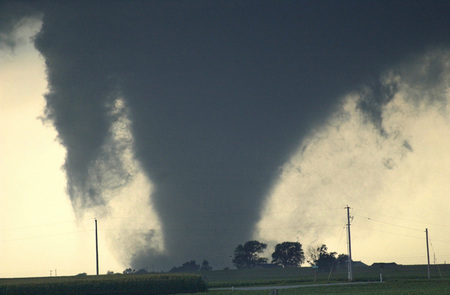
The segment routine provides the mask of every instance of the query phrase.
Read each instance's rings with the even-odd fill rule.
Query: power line
[[[376,215],[381,216],[388,217],[394,219],[400,219],[416,223],[423,225],[430,225],[449,228],[450,226],[449,224],[439,224],[427,221],[408,218],[400,216],[395,216],[384,214],[376,213]],[[369,213],[371,214],[369,215],[374,215],[373,213],[365,210],[357,210],[359,211],[363,211]]]
[[[369,220],[367,221],[372,221],[385,224],[402,228],[408,229],[413,231],[424,232],[423,230],[406,226],[396,224],[388,222],[383,221],[369,217],[365,216],[358,215],[354,214],[354,216],[360,217]],[[420,238],[402,234],[398,234],[391,232],[377,230],[375,231],[378,231],[392,234],[397,235],[415,238],[417,239],[421,239]],[[447,243],[450,243],[450,241],[440,240],[433,240],[436,241]],[[366,229],[371,230],[375,230],[375,229],[366,228]],[[355,226],[362,227],[358,225],[357,225],[353,225]],[[435,226],[439,226],[441,225],[437,225]]]
[[[297,225],[292,226],[288,226],[270,227],[259,227],[257,228],[267,230],[274,229],[278,230],[281,229],[308,229],[315,228],[334,227],[340,227],[343,225],[339,224],[324,224],[322,225],[301,225],[295,226]],[[232,227],[228,227],[226,228],[230,228]],[[233,228],[235,228],[234,226]]]
[[[423,238],[415,236],[406,235],[404,234],[400,234],[392,232],[385,231],[383,230],[373,229],[357,225],[353,224],[354,227],[363,228],[367,230],[370,230],[380,232],[391,234],[395,235],[408,237],[416,239],[422,240]]]
[[[437,242],[435,241],[439,242],[450,243],[450,241],[438,240],[435,239],[432,241]]]
[[[403,228],[416,231],[422,232],[424,231],[416,228],[413,228],[392,223],[379,220],[369,217],[358,215],[354,214],[354,216],[360,217],[366,219],[370,221],[373,221],[389,225]]]
[[[55,234],[47,235],[43,235],[30,237],[26,237],[13,239],[5,240],[0,240],[0,243],[7,242],[17,241],[35,239],[46,238],[51,237],[67,235],[81,233],[88,232],[92,232],[92,230],[83,230],[81,231],[70,232]]]

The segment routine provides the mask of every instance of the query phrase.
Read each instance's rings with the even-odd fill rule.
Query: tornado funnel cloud
[[[364,84],[378,79],[380,72],[407,57],[421,52],[429,46],[448,46],[450,37],[438,28],[450,26],[441,2],[421,2],[416,5],[392,6],[389,1],[371,2],[350,1],[344,2],[326,1],[319,4],[303,1],[275,3],[271,1],[200,1],[66,2],[50,3],[43,1],[32,6],[43,15],[42,29],[35,39],[36,47],[45,59],[49,86],[46,96],[48,118],[54,125],[67,152],[65,165],[68,193],[78,213],[91,208],[108,208],[114,191],[133,191],[132,195],[119,197],[122,203],[138,194],[141,208],[151,207],[148,225],[133,247],[131,235],[126,235],[130,252],[125,259],[135,268],[153,267],[166,270],[185,261],[206,259],[215,269],[231,265],[230,256],[236,246],[252,238],[266,201],[282,167],[296,150],[303,139],[324,122],[342,104],[341,97]],[[373,122],[380,122],[381,106],[389,102],[389,98],[369,98],[359,106]],[[128,135],[114,137],[113,128],[118,125],[117,100],[125,105]],[[422,17],[425,8],[427,17],[418,23],[416,16]],[[123,160],[124,148],[130,156]],[[133,163],[136,172],[125,163]]]

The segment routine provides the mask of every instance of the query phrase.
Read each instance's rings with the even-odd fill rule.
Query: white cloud
[[[331,251],[346,253],[346,244],[342,237],[343,227],[346,222],[345,204],[351,206],[354,215],[352,237],[354,259],[369,262],[393,260],[400,263],[425,263],[425,227],[429,228],[435,239],[444,241],[434,243],[434,248],[441,263],[450,258],[448,248],[450,228],[444,225],[450,224],[448,211],[450,187],[447,177],[450,173],[450,128],[448,104],[449,97],[450,67],[448,62],[449,52],[435,51],[406,65],[394,74],[387,75],[382,82],[386,88],[394,84],[398,87],[395,96],[382,109],[382,127],[385,132],[380,132],[365,116],[357,106],[360,98],[356,93],[343,98],[342,106],[329,120],[306,138],[298,150],[282,168],[279,178],[267,203],[266,210],[255,234],[256,238],[273,243],[299,240],[306,249],[309,244],[326,243]],[[428,86],[415,84],[417,80],[428,81]],[[423,70],[413,75],[408,71],[419,68]],[[439,75],[434,72],[437,67],[440,71]]]

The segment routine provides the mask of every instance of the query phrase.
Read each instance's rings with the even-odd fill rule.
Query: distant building
[[[361,261],[352,261],[352,266],[361,267],[366,267],[369,266]]]
[[[373,267],[380,267],[380,268],[392,266],[396,266],[398,265],[394,262],[385,263],[383,262],[376,262],[378,263],[374,263],[370,266]]]

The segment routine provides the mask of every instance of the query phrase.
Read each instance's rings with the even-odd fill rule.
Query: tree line
[[[325,244],[315,247],[309,247],[306,256],[302,248],[301,242],[284,242],[276,245],[274,251],[271,256],[272,257],[271,264],[278,265],[282,267],[299,267],[306,261],[312,266],[316,266],[323,271],[329,271],[331,268],[339,266],[341,267],[347,265],[348,259],[348,255],[344,254],[338,254],[335,252],[328,252],[328,248]],[[267,244],[255,240],[251,240],[242,245],[238,245],[234,251],[233,264],[238,268],[249,268],[267,265],[269,261],[268,258],[259,256],[261,255],[267,247]]]
[[[321,271],[329,271],[338,267],[345,267],[348,262],[348,255],[344,254],[337,254],[337,252],[328,252],[328,247],[324,244],[313,247],[309,247],[306,254],[303,250],[301,242],[283,242],[276,245],[274,251],[271,255],[272,258],[270,264],[268,258],[260,256],[267,248],[267,244],[255,240],[251,240],[239,245],[235,248],[232,262],[235,267],[239,269],[247,268],[262,267],[273,265],[286,268],[299,267],[306,261],[312,266],[316,266]],[[207,260],[203,260],[202,264],[197,264],[195,260],[191,260],[177,267],[173,267],[169,272],[187,272],[208,271],[213,269]],[[129,268],[122,273],[126,274],[147,273],[146,269],[142,269],[137,271]]]
[[[272,259],[270,263],[268,258],[260,256],[267,248],[267,244],[255,240],[251,240],[239,245],[235,248],[232,262],[235,267],[239,269],[245,268],[262,267],[270,265],[275,265],[286,268],[296,267],[300,267],[305,261],[312,266],[317,266],[320,271],[328,271],[337,267],[346,267],[348,260],[348,255],[344,254],[338,254],[335,252],[328,252],[328,247],[324,244],[314,247],[309,247],[305,255],[301,243],[297,242],[285,242],[277,244],[274,251],[271,255]],[[191,272],[209,270],[213,269],[205,259],[200,266],[193,259],[178,267],[173,267],[169,272]]]

